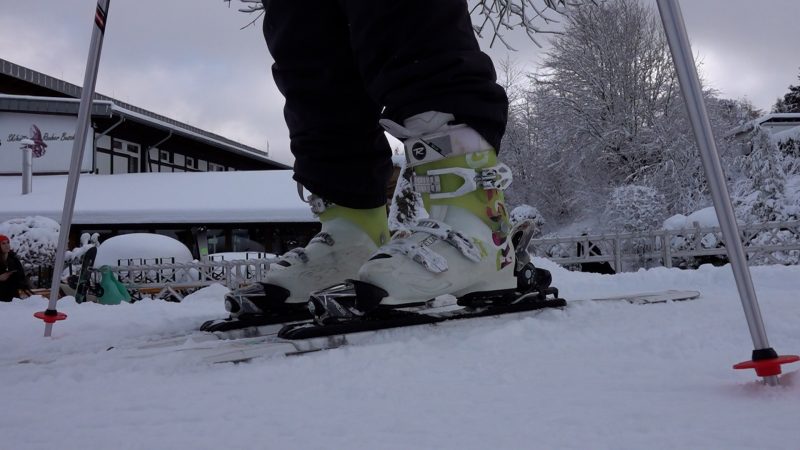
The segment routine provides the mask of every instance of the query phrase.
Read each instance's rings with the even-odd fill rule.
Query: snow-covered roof
[[[796,124],[800,127],[800,113],[771,113],[749,121],[729,131],[725,136],[734,136],[743,133],[751,132],[755,127],[771,124]]]
[[[224,137],[126,103],[97,94],[93,102],[93,117],[100,115],[106,117],[117,116],[155,128],[164,130],[201,142],[259,161],[267,162],[278,167],[289,169],[286,165],[270,159],[269,155],[263,151],[234,141]],[[77,115],[80,99],[55,97],[0,94],[0,111],[6,110],[17,112],[47,113],[56,114],[70,114]]]
[[[298,196],[296,182],[292,180],[292,171],[251,171],[172,173],[147,173],[104,175],[81,175],[76,201],[73,224],[210,223],[298,222],[311,222],[316,220],[308,207]],[[41,215],[60,221],[63,207],[67,177],[63,175],[42,175],[33,177],[33,188],[31,194],[21,195],[21,176],[0,177],[0,222],[13,218]]]
[[[773,113],[762,116],[755,120],[757,124],[762,124],[766,122],[795,122],[800,123],[800,113]]]

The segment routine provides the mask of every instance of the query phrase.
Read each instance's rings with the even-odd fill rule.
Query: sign
[[[33,174],[65,173],[69,171],[77,122],[77,116],[68,116],[44,114],[34,114],[7,112],[0,112],[0,174],[22,174],[22,150],[26,148],[31,149],[33,157]],[[93,135],[89,133],[81,165],[81,172],[88,172],[92,170]]]

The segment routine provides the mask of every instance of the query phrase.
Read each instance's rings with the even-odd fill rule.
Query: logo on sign
[[[30,130],[30,137],[21,141],[22,142],[21,149],[31,149],[33,157],[38,158],[44,155],[46,151],[47,145],[44,141],[40,129],[34,124],[32,124]]]

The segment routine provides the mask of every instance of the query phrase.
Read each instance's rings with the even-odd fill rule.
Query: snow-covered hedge
[[[0,223],[0,233],[10,238],[12,248],[27,268],[39,266],[48,266],[53,264],[56,252],[60,225],[54,220],[41,216],[32,216],[21,218],[16,218]]]

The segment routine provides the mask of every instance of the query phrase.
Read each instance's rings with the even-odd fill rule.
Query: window
[[[112,173],[116,174],[123,173],[128,173],[129,165],[129,157],[125,155],[114,154],[112,161]]]
[[[233,246],[232,251],[237,252],[264,252],[265,248],[263,244],[253,239],[254,236],[250,236],[253,230],[243,229],[232,229],[232,236]]]
[[[97,146],[95,155],[95,166],[97,174],[110,174],[133,173],[139,172],[140,148],[138,144],[131,143],[121,140],[104,136],[97,139]]]
[[[109,149],[111,144],[110,143],[111,140],[109,136],[105,135],[103,136],[97,137],[95,142],[96,146],[96,147],[100,148]]]
[[[171,155],[169,151],[164,150],[160,150],[159,153],[159,158],[162,163],[166,162],[167,163],[171,163],[172,161]]]
[[[197,169],[197,167],[196,160],[192,157],[187,156],[185,161],[187,170],[188,169]]]
[[[207,231],[208,241],[208,250],[210,254],[228,251],[226,247],[227,240],[226,238],[226,234],[224,229],[210,229]]]
[[[97,173],[103,175],[111,174],[111,154],[104,152],[98,151],[96,154],[96,165]]]

